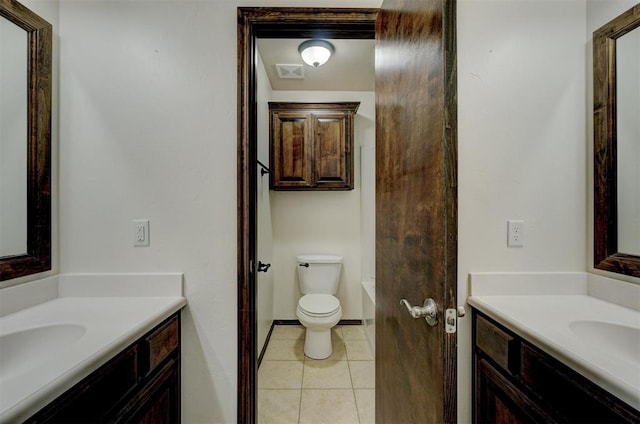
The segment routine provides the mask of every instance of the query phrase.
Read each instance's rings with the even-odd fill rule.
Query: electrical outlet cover
[[[520,220],[508,220],[507,243],[508,247],[523,247],[524,237],[524,221]]]
[[[142,246],[149,246],[149,220],[147,219],[132,220],[132,230],[133,244],[135,247]]]

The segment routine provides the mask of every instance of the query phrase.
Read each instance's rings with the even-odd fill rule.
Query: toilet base
[[[314,359],[327,359],[332,353],[331,328],[325,329],[317,329],[307,328],[304,347],[304,354],[308,357]]]

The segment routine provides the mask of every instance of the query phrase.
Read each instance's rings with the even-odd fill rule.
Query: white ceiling
[[[374,91],[374,60],[375,40],[358,40],[334,39],[328,40],[335,46],[335,53],[327,63],[317,68],[304,64],[298,52],[298,45],[307,39],[270,39],[260,38],[257,43],[258,50],[263,62],[273,89],[274,90],[355,91]],[[285,79],[279,78],[276,68],[277,63],[289,65],[295,64],[304,65],[304,79]]]

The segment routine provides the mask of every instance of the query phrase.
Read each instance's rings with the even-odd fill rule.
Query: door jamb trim
[[[353,8],[289,8],[241,7],[237,9],[238,25],[237,37],[238,47],[238,139],[237,238],[238,254],[237,258],[238,308],[237,418],[239,423],[252,424],[256,422],[256,370],[257,346],[255,330],[256,316],[256,278],[249,264],[256,259],[257,209],[257,165],[256,142],[257,124],[255,58],[257,37],[264,36],[286,38],[319,36],[319,30],[323,38],[375,38],[375,21],[379,9]]]

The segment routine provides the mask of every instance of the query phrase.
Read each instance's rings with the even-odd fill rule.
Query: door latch
[[[445,329],[446,333],[456,333],[457,329],[457,319],[465,316],[466,314],[465,310],[463,306],[459,306],[457,309],[449,308],[451,309],[446,309],[445,314]]]

